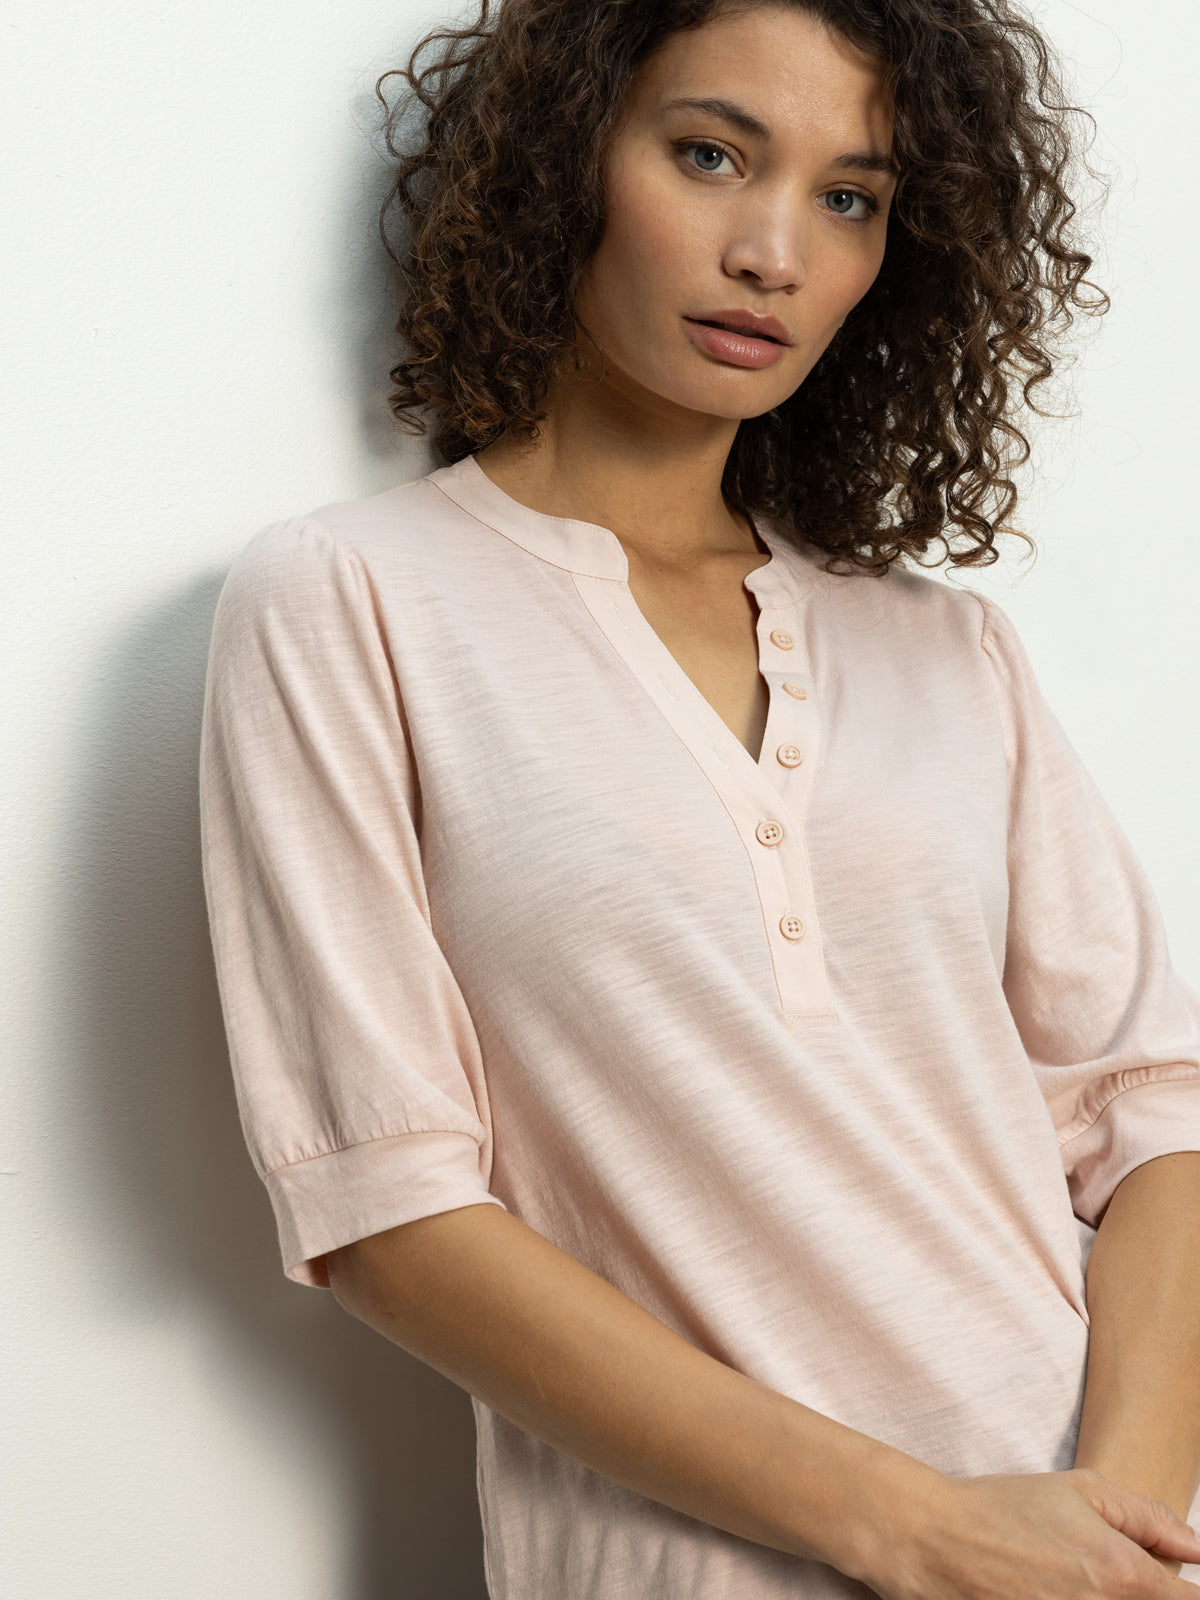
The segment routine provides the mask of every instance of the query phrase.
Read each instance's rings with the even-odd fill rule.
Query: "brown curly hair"
[[[1031,540],[1005,523],[1018,498],[1009,472],[1032,452],[1013,414],[1019,401],[1048,416],[1030,395],[1057,370],[1050,346],[1080,311],[1103,313],[1111,302],[1086,276],[1094,261],[1069,234],[1077,209],[1063,182],[1077,156],[1073,121],[1088,114],[1064,102],[1057,63],[1041,31],[1008,0],[581,0],[502,0],[493,20],[484,0],[474,25],[433,32],[376,85],[394,178],[380,213],[380,235],[398,271],[401,308],[397,330],[408,353],[390,370],[389,408],[402,429],[424,435],[426,408],[436,413],[435,448],[452,463],[505,435],[536,439],[545,396],[563,355],[577,349],[576,284],[604,229],[603,161],[634,73],[669,35],[756,4],[799,4],[884,65],[894,105],[894,156],[902,168],[881,270],[798,389],[776,408],[740,423],[723,472],[722,491],[733,507],[775,518],[783,530],[827,553],[826,570],[885,573],[893,561],[917,560],[938,539],[951,566],[992,564],[997,530]],[[382,85],[398,75],[410,90],[390,108]],[[399,137],[410,112],[422,125],[405,149]],[[393,243],[388,219],[399,207],[405,237]],[[417,58],[437,43],[443,47],[423,68]]]

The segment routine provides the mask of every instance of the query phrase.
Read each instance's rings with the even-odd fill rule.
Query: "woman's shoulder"
[[[278,560],[291,550],[301,560],[316,547],[339,548],[347,552],[384,541],[391,546],[407,543],[417,547],[428,543],[430,535],[436,536],[453,518],[454,506],[438,489],[431,473],[371,494],[327,502],[301,512],[281,516],[260,527],[238,558]]]
[[[235,557],[226,574],[222,596],[227,606],[237,602],[253,605],[301,605],[314,596],[327,595],[330,589],[369,581],[372,567],[381,556],[415,571],[434,565],[444,550],[457,510],[427,474],[369,495],[327,502],[302,512],[281,516],[259,527]]]

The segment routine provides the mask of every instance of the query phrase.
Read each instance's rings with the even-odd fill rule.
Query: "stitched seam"
[[[353,1142],[345,1146],[336,1147],[284,1162],[263,1172],[264,1177],[269,1176],[312,1161],[364,1147],[371,1144],[411,1136],[434,1136],[451,1135],[470,1139],[478,1146],[481,1142],[474,1134],[456,1129],[403,1129],[396,1133],[381,1135]]]
[[[1086,1123],[1059,1136],[1058,1141],[1060,1148],[1080,1137],[1094,1126],[1112,1103],[1121,1095],[1136,1089],[1161,1082],[1184,1082],[1197,1077],[1197,1069],[1184,1063],[1172,1067],[1150,1066],[1127,1070],[1140,1075],[1132,1082],[1120,1084],[1101,1104],[1094,1116]]]

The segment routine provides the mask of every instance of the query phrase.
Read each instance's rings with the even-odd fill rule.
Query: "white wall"
[[[417,476],[433,463],[421,445],[397,443],[382,407],[388,315],[372,219],[381,174],[367,137],[374,79],[447,11],[426,1],[218,0],[196,7],[141,0],[9,0],[0,134],[7,159],[3,272],[5,486],[3,744],[13,782],[0,815],[6,870],[2,1185],[8,1345],[0,1586],[19,1599],[483,1600],[468,1397],[314,1293],[282,1279],[269,1207],[240,1140],[210,965],[198,864],[195,770],[203,669],[213,603],[227,563],[263,521]],[[1161,899],[1178,965],[1200,981],[1196,594],[1200,579],[1192,488],[1196,319],[1188,313],[1199,234],[1188,160],[1197,151],[1196,20],[1178,0],[1130,10],[1118,0],[1048,0],[1040,14],[1080,56],[1081,88],[1102,121],[1101,152],[1119,168],[1103,271],[1117,307],[1082,359],[1080,421],[1051,435],[1027,523],[1044,552],[1024,581],[974,574],[1016,617],[1049,695],[1144,859]]]

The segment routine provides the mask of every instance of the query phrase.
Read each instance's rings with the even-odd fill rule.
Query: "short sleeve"
[[[1117,1186],[1132,1169],[1161,1154],[1200,1150],[1200,1001],[1171,965],[1159,904],[1132,848],[1040,691],[1012,622],[996,603],[976,593],[984,611],[982,644],[993,675],[1004,729],[1009,776],[1008,870],[1010,895],[1004,982],[1006,998],[1055,1124],[1074,1214],[1097,1228]]]
[[[251,1160],[271,1196],[285,1274],[300,1284],[324,1286],[313,1259],[348,1242],[425,1215],[497,1200],[484,1177],[491,1136],[479,1044],[462,994],[434,936],[422,875],[417,826],[419,789],[412,761],[402,699],[363,562],[317,522],[278,523],[261,531],[232,566],[219,597],[209,653],[201,740],[200,787],[203,872],[218,983],[240,1118]]]

